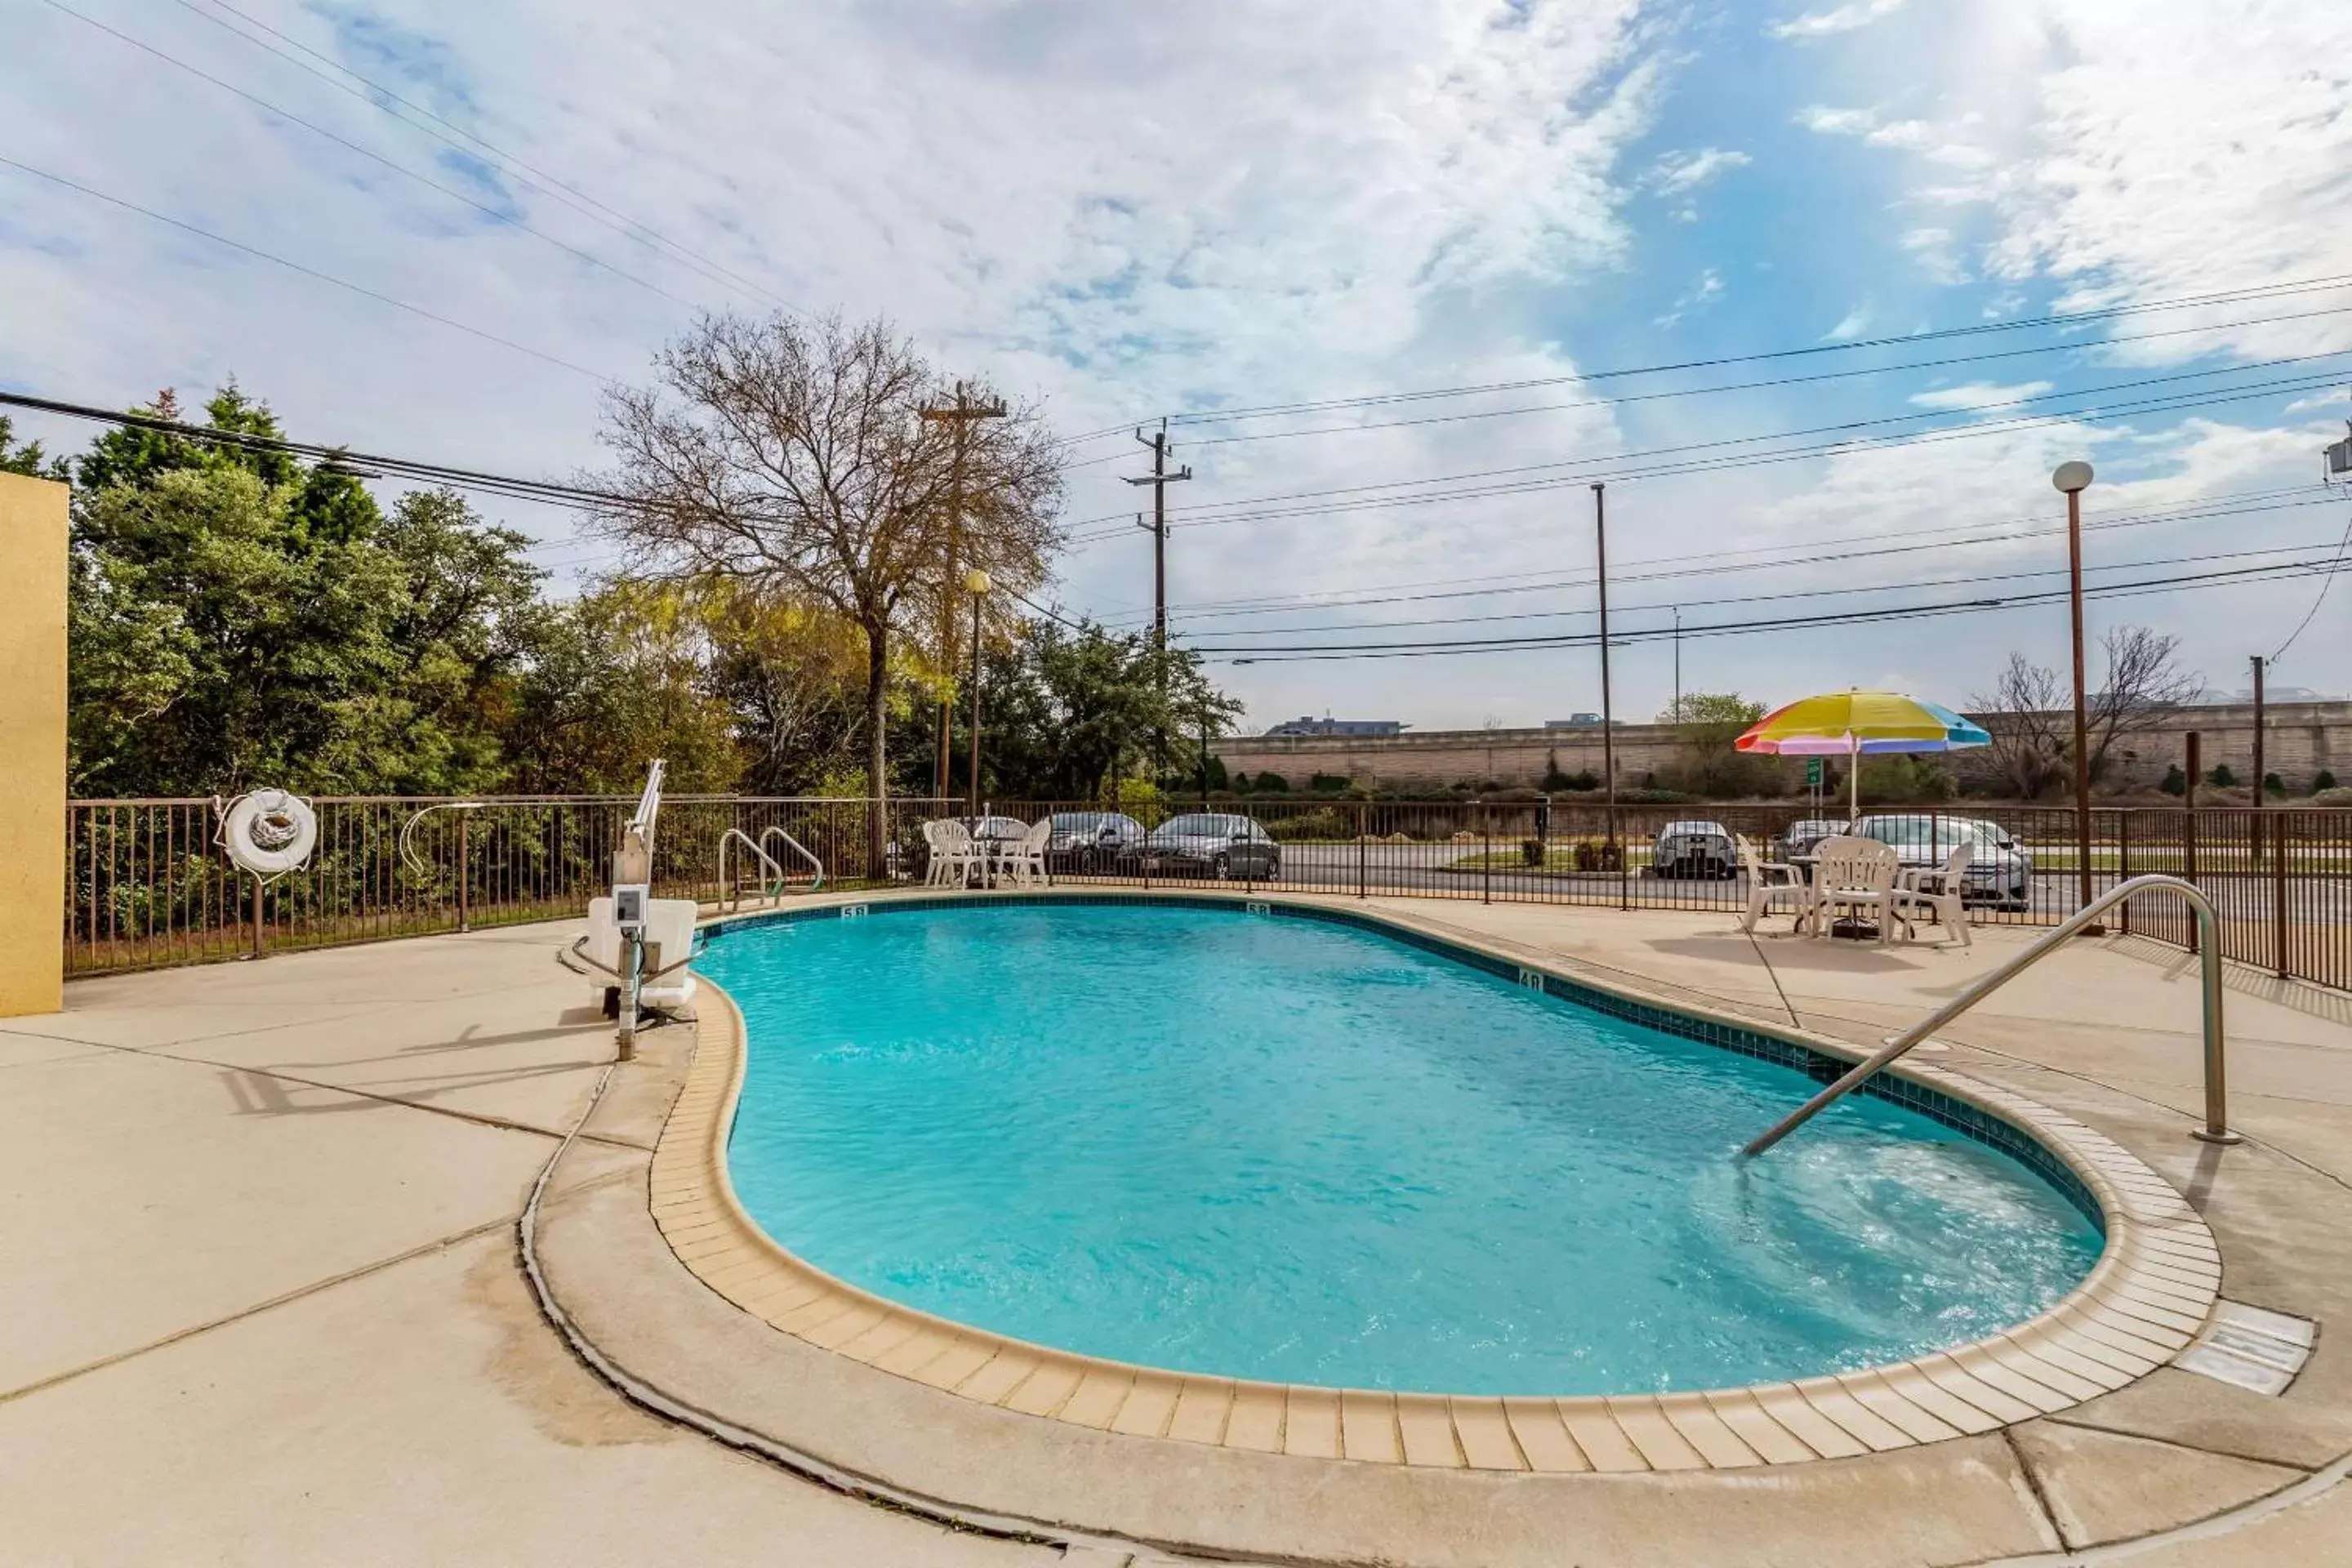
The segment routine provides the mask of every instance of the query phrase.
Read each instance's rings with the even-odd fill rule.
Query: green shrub
[[[2332,771],[2323,768],[2316,773],[2311,782],[2311,789],[2315,795],[2337,789],[2337,781]]]
[[[2216,764],[2208,774],[2207,782],[2214,786],[2225,788],[2235,787],[2239,783],[2232,771],[2227,764]]]
[[[1258,775],[1252,787],[1258,793],[1287,793],[1289,788],[1286,776],[1270,771]]]
[[[2284,797],[2286,793],[2285,785],[2280,774],[2273,771],[2265,773],[2263,779],[2263,790],[2265,795],[2273,796]]]
[[[1303,813],[1264,820],[1263,825],[1271,837],[1283,841],[1344,841],[1353,839],[1358,830],[1353,816],[1326,809],[1314,809]]]
[[[2158,787],[2162,793],[2175,796],[2185,796],[2187,788],[2187,778],[2180,764],[2175,763],[2170,765]]]
[[[1337,775],[1317,773],[1311,776],[1308,787],[1310,791],[1319,793],[1339,793],[1349,789],[1353,781],[1347,775]]]
[[[1602,839],[1583,839],[1574,843],[1572,858],[1575,868],[1580,871],[1614,871],[1622,868],[1623,862],[1623,845],[1612,845]]]
[[[1521,841],[1520,847],[1523,863],[1532,868],[1541,868],[1545,863],[1546,850],[1543,841],[1536,838],[1528,838]]]

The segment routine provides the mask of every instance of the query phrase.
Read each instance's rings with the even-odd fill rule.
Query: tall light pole
[[[2093,481],[2094,472],[2089,463],[2077,460],[2061,464],[2053,474],[2053,484],[2067,498],[2072,620],[2073,704],[2073,752],[2078,870],[2078,908],[2085,907],[2092,901],[2091,826],[2089,790],[2080,493]],[[2084,935],[2101,933],[2105,928],[2096,924],[2084,928]]]
[[[1618,836],[1615,770],[1613,761],[1613,719],[1610,671],[1609,630],[1607,614],[1605,526],[1605,482],[1594,482],[1591,485],[1595,505],[1596,548],[1600,637],[1607,837],[1610,855],[1622,865]]]
[[[965,577],[963,585],[971,597],[972,607],[971,671],[970,812],[977,832],[981,811],[982,623],[984,600],[992,588],[992,581],[986,572],[974,567]]]

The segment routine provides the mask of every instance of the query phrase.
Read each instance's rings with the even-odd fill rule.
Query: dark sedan
[[[1280,847],[1254,819],[1243,816],[1216,814],[1191,814],[1175,817],[1150,831],[1143,840],[1139,861],[1143,869],[1155,875],[1270,880],[1279,875]]]
[[[1048,868],[1055,872],[1087,875],[1116,871],[1129,862],[1144,843],[1147,833],[1140,823],[1123,814],[1104,812],[1055,814],[1045,852]]]

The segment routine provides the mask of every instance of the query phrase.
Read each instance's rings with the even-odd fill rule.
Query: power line
[[[222,0],[211,0],[212,5],[361,85],[357,89],[185,0],[175,0],[184,9],[249,44],[469,157],[483,161],[623,237],[682,263],[707,279],[761,297],[794,314],[807,314],[785,299],[503,150],[481,136],[409,100]],[[463,138],[469,147],[432,127],[394,114],[387,104],[395,104]]]
[[[55,10],[236,96],[271,114],[466,205],[496,221],[509,225],[578,259],[646,289],[677,304],[692,308],[695,303],[535,227],[518,216],[486,204],[282,108],[173,55],[81,13],[58,0],[41,0]]]
[[[1598,634],[1568,634],[1543,637],[1471,639],[1406,644],[1339,645],[1300,645],[1270,648],[1203,647],[1192,650],[1204,656],[1230,656],[1224,661],[1245,664],[1446,656],[1591,646]],[[1680,627],[1681,637],[1736,635],[1932,617],[1946,615],[2032,607],[2065,599],[2070,590],[2057,588],[1995,598],[1950,601],[1936,604]],[[2085,597],[2119,597],[2300,575],[2327,568],[2327,561],[2315,560],[2189,574],[2084,589]],[[1612,643],[1659,640],[1677,634],[1669,626],[1612,633]]]
[[[288,439],[194,426],[159,417],[20,394],[0,392],[0,405],[159,433],[249,450],[274,452],[378,470],[388,476],[522,499],[538,500],[572,506],[626,503],[628,497],[590,488],[490,473]]]
[[[2342,274],[2067,312],[1875,338],[1812,344],[1751,353],[1577,373],[1570,374],[1251,407],[1172,414],[1167,416],[1175,424],[1214,424],[1283,414],[1427,400],[1787,359],[2045,327],[2063,327],[2137,314],[2307,293],[2352,285],[2352,274]]]
[[[1426,486],[1447,485],[1583,468],[1601,462],[1627,462],[1939,419],[1973,416],[1991,409],[2026,406],[2055,401],[2101,397],[2118,392],[2345,358],[2352,350],[2336,350],[2198,371],[2174,373],[2090,387],[2029,395],[1958,411],[1937,409],[1643,449],[1604,457],[1565,459],[1313,490],[1278,493],[1180,509],[1179,517],[1199,521],[1199,514]],[[1996,421],[1964,428],[1992,427],[2006,422]]]
[[[2348,522],[2344,535],[2337,544],[2333,561],[2310,609],[2283,644],[2269,658],[2266,663],[2275,666],[2284,653],[2288,651],[2316,616],[2344,563],[2347,549],[2352,551],[2352,522]]]
[[[1653,581],[1763,571],[1946,549],[2018,542],[2063,533],[2063,529],[2020,529],[1997,525],[1997,531],[1949,538],[1980,523],[1872,535],[1872,539],[1911,539],[1914,542],[1838,549],[1851,539],[1811,540],[1746,550],[1715,550],[1633,560],[1628,566],[1664,565],[1697,560],[1710,564],[1681,571],[1612,574],[1616,582]],[[1319,604],[1268,604],[1250,608],[1251,601],[1232,602],[1245,607],[1201,606],[1191,621],[1458,598],[1481,598],[1591,586],[1596,580],[1587,574],[1566,577],[1523,573],[1518,580],[1500,587],[1432,591],[1327,600]],[[2086,526],[2090,531],[2237,516],[2298,506],[2333,503],[2334,496],[2309,493],[2309,486],[2282,489],[2223,493],[2174,509],[2110,517]],[[1725,559],[1743,555],[1764,555],[1765,559],[1743,561]],[[1822,549],[1830,553],[1793,554],[1789,552]],[[2038,521],[2030,517],[2007,520],[2011,523]]]
[[[1919,588],[1964,585],[2067,575],[2068,568],[2060,567],[1910,580],[1901,584],[1872,583],[1825,588],[1809,588],[1620,606],[1624,612],[1664,611],[1885,593],[1897,587]],[[1539,620],[1591,619],[1598,614],[1592,609],[1555,609],[1402,620],[1348,622],[1300,626],[1254,627],[1246,634],[1259,637]],[[2110,563],[2086,568],[2095,572],[2114,572],[2281,554],[2331,547],[2326,541],[2316,541],[2291,545],[2269,546]],[[1612,585],[1671,577],[1705,575],[1699,573],[1627,574],[1611,573]]]
[[[0,154],[0,164],[79,193],[91,198],[424,319],[542,361],[602,384],[609,379],[595,372],[554,355],[275,254],[210,231]]]
[[[2352,305],[2105,338],[2090,342],[2055,342],[1986,353],[1796,375],[1580,400],[1330,426],[1194,438],[1189,444],[1197,447],[1430,426],[1748,391],[1754,391],[2094,349],[2204,332],[2226,331],[2352,313]]]
[[[2192,409],[2312,390],[2332,384],[2336,377],[2319,374],[2218,392],[2176,395],[2117,405],[2098,405],[2046,415],[1856,440],[1843,439],[1760,454],[1687,458],[1642,467],[1609,469],[1402,496],[1382,496],[1191,520],[1176,527],[1202,527],[1238,522],[1275,521],[1443,502],[1541,493],[1598,479],[1612,482],[1736,470],[1842,453],[1880,451],[2011,433],[2087,417]],[[1115,533],[1075,535],[1073,546],[1100,542]],[[1749,437],[1722,445],[1738,445],[1768,437]],[[1594,458],[1589,464],[1613,460]]]

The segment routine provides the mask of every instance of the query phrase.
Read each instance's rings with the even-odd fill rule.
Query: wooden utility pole
[[[2267,805],[2265,753],[2265,689],[2266,659],[2253,655],[2251,658],[2252,710],[2252,803],[2257,813],[2250,819],[2252,847],[2256,858],[2264,852],[2265,823],[2260,813]]]
[[[1191,479],[1193,476],[1189,465],[1171,474],[1167,471],[1166,461],[1170,448],[1164,417],[1159,429],[1148,437],[1139,428],[1135,439],[1152,449],[1153,470],[1150,475],[1126,479],[1130,485],[1150,485],[1153,489],[1153,516],[1150,524],[1138,523],[1154,535],[1154,648],[1164,654],[1166,647],[1166,597],[1165,556],[1167,531],[1165,503],[1166,485]]]
[[[1147,528],[1154,537],[1154,603],[1153,640],[1162,707],[1166,704],[1167,603],[1165,569],[1167,530],[1165,501],[1167,484],[1192,479],[1193,474],[1189,465],[1171,474],[1166,466],[1170,447],[1164,416],[1158,429],[1148,438],[1139,428],[1135,433],[1136,439],[1152,449],[1153,470],[1150,476],[1126,478],[1130,485],[1150,485],[1153,491],[1152,521],[1147,525],[1139,521],[1139,526]],[[1155,731],[1153,764],[1157,775],[1164,776],[1168,770],[1166,736]]]
[[[943,674],[953,670],[955,659],[955,604],[962,586],[960,558],[963,522],[963,474],[969,427],[973,420],[1004,417],[1008,411],[1002,400],[986,405],[971,402],[961,380],[956,384],[952,406],[923,408],[919,415],[924,420],[949,424],[952,437],[949,530],[940,604],[938,647]],[[950,788],[951,701],[944,690],[938,705],[933,798],[947,799]],[[971,679],[979,679],[976,662]]]

